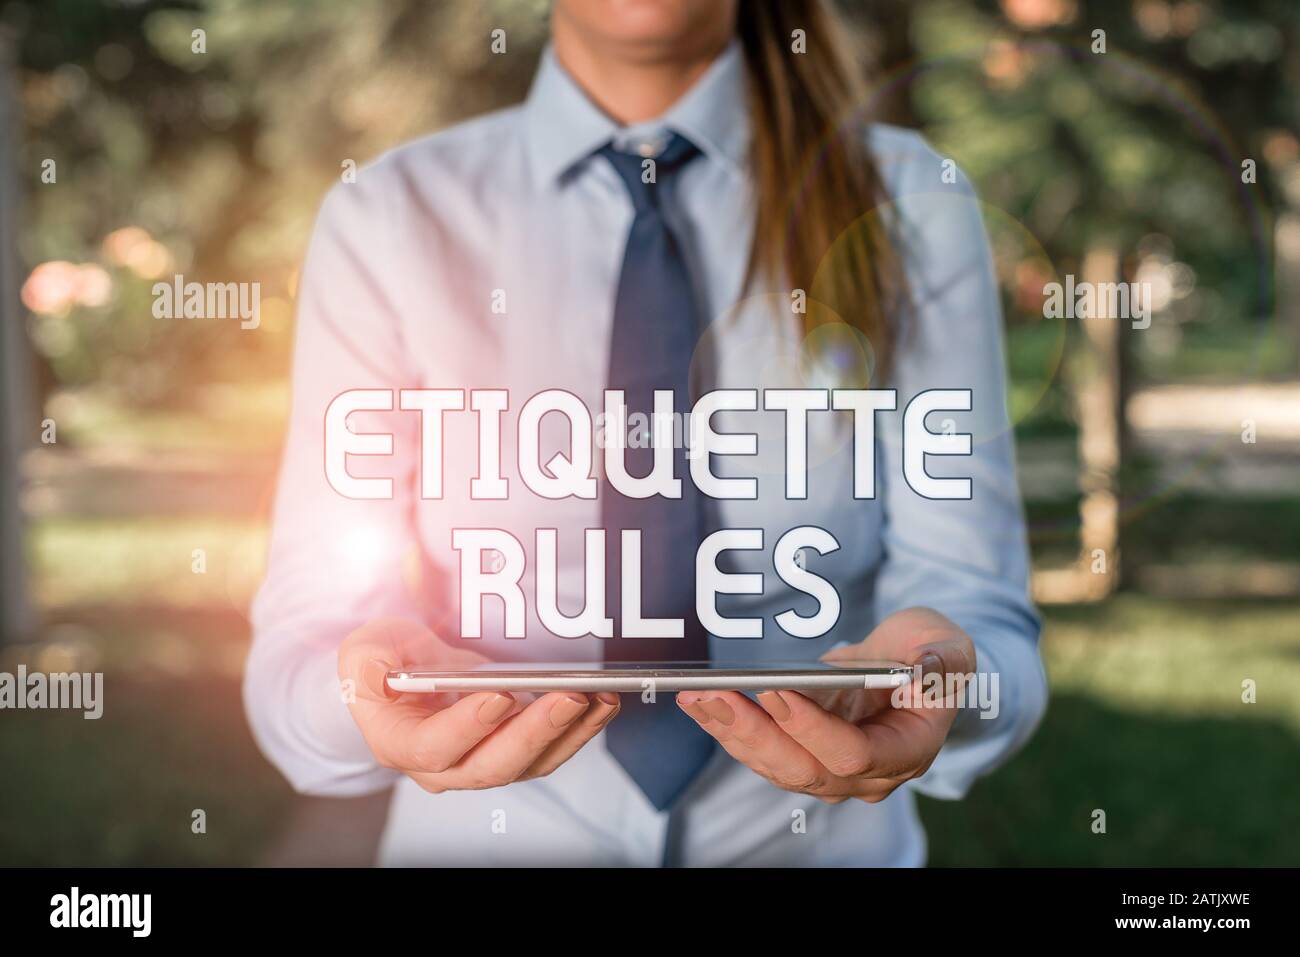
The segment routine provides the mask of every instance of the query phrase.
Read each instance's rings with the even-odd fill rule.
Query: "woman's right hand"
[[[350,710],[374,756],[383,766],[400,770],[427,791],[483,789],[547,775],[569,759],[613,718],[620,706],[618,694],[549,693],[528,701],[507,693],[479,692],[466,695],[397,693],[386,686],[387,671],[420,665],[447,670],[469,669],[489,659],[474,652],[451,647],[426,628],[407,620],[387,619],[372,622],[349,634],[339,649],[339,677],[353,682]]]

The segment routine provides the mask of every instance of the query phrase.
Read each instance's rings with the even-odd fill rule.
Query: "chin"
[[[568,16],[581,25],[586,32],[603,36],[606,40],[650,53],[675,49],[730,27],[732,5],[724,0],[560,0],[560,5]]]

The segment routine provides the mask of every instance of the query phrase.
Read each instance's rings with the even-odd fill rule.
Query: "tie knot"
[[[633,153],[618,149],[611,143],[605,145],[597,152],[609,160],[627,189],[637,213],[657,205],[657,186],[664,184],[677,172],[699,154],[698,148],[683,136],[672,132],[663,147],[656,152]]]

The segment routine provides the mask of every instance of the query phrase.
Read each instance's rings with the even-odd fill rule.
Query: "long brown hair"
[[[849,30],[828,0],[740,0],[737,29],[750,76],[751,160],[757,195],[757,211],[749,274],[804,290],[811,303],[804,316],[805,331],[828,322],[844,321],[863,333],[873,354],[872,384],[887,375],[895,351],[906,293],[901,263],[878,209],[887,198],[860,122],[840,126],[864,103],[860,77],[842,43]],[[804,52],[795,51],[795,30],[803,31]]]

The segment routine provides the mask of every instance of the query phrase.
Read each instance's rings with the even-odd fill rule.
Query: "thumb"
[[[944,683],[944,690],[952,689],[954,693],[961,690],[972,673],[976,670],[976,656],[973,644],[967,636],[961,634],[938,640],[930,641],[916,649],[911,663],[914,669],[918,667],[923,681],[936,674]]]
[[[435,635],[417,622],[399,619],[379,619],[367,623],[349,634],[339,647],[339,677],[355,681],[359,694],[377,701],[394,700],[401,694],[388,688],[385,677],[389,671],[413,665],[431,662],[440,644]]]

